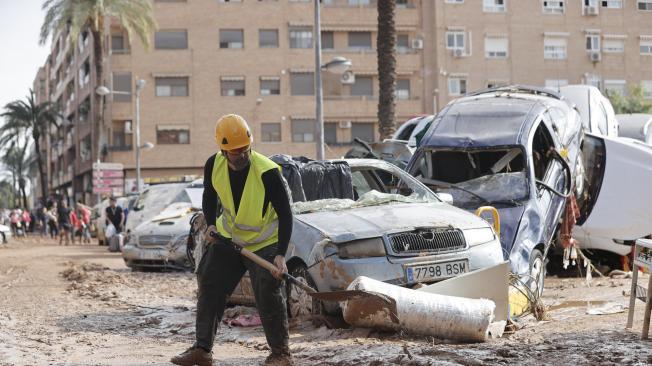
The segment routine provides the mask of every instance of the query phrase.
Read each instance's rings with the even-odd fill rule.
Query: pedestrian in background
[[[90,225],[91,207],[85,205],[79,200],[76,205],[77,206],[78,216],[80,219],[82,227],[82,231],[81,236],[82,234],[81,242],[90,244],[91,240]]]
[[[72,229],[70,216],[71,212],[67,205],[67,201],[61,200],[61,205],[58,209],[59,235],[59,245],[62,245],[64,242],[66,246],[70,244],[70,236]]]
[[[58,226],[59,228],[58,219],[58,206],[56,202],[57,201],[53,202],[51,207],[49,210],[45,210],[48,217],[49,230],[51,238],[53,239],[57,238],[59,234],[59,231]]]

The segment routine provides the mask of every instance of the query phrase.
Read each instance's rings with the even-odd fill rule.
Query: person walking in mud
[[[265,360],[265,365],[293,365],[289,349],[289,336],[284,283],[281,278],[283,272],[287,271],[285,256],[292,230],[292,216],[289,197],[278,165],[259,153],[251,150],[253,137],[246,121],[241,116],[230,114],[222,117],[217,121],[215,131],[217,144],[220,151],[207,160],[204,170],[204,189],[202,207],[208,226],[205,234],[208,246],[197,268],[198,292],[196,323],[196,340],[194,345],[181,354],[172,358],[171,362],[178,365],[212,365],[211,353],[217,328],[224,313],[226,302],[245,272],[249,271],[257,307],[271,353]],[[275,265],[277,269],[273,274],[240,255],[231,245],[241,245]],[[219,205],[223,208],[218,216]]]
[[[71,215],[71,211],[68,207],[67,200],[62,200],[59,208],[58,209],[59,236],[59,245],[62,245],[64,242],[66,246],[70,244],[70,241],[72,232]]]

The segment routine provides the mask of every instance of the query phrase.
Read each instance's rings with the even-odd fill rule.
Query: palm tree
[[[41,7],[47,12],[40,32],[40,44],[44,45],[50,36],[55,36],[67,29],[71,41],[75,42],[84,29],[88,26],[93,37],[93,53],[95,68],[96,86],[104,85],[104,47],[105,25],[113,19],[117,19],[121,25],[126,30],[130,40],[137,36],[147,50],[150,46],[150,33],[157,27],[152,14],[152,0],[46,0]],[[101,142],[101,132],[104,125],[104,117],[103,98],[94,98],[97,108],[95,108],[100,134],[98,138],[98,147]],[[100,152],[98,148],[98,156]]]
[[[36,163],[38,167],[41,189],[41,194],[43,198],[47,197],[47,177],[45,171],[43,158],[40,147],[40,137],[46,135],[50,125],[56,125],[56,120],[60,115],[57,104],[46,102],[36,104],[34,92],[30,88],[30,94],[27,96],[25,101],[19,100],[9,103],[5,107],[5,112],[0,115],[6,118],[5,123],[0,129],[0,144],[4,145],[16,136],[22,135],[26,136],[31,135],[34,142]]]
[[[394,17],[396,4],[396,0],[377,0],[378,22],[377,49],[377,58],[379,81],[379,98],[378,111],[380,140],[391,138],[395,130],[395,124],[394,120],[395,110],[395,102],[394,98],[395,88],[395,78],[396,60],[395,55],[396,33]]]
[[[20,205],[20,197],[22,197],[22,207],[27,207],[27,198],[25,189],[26,187],[25,170],[33,161],[33,156],[30,154],[26,154],[28,144],[26,143],[23,147],[19,146],[15,143],[12,143],[4,152],[4,154],[1,159],[2,163],[9,169],[12,175],[13,184],[14,190],[17,182],[20,196],[16,205]]]

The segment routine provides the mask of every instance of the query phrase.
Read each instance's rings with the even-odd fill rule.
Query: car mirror
[[[436,193],[436,194],[440,200],[441,200],[444,202],[452,205],[454,200],[452,194],[448,193]]]

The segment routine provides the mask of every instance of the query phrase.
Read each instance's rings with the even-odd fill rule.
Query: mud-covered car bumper
[[[316,284],[319,291],[333,291],[345,289],[352,280],[359,276],[366,276],[380,281],[408,287],[420,282],[431,283],[455,276],[455,275],[440,277],[434,280],[418,280],[414,278],[414,274],[408,276],[408,267],[436,264],[444,264],[465,263],[465,272],[469,272],[499,264],[503,261],[502,251],[500,241],[496,239],[487,243],[470,247],[462,251],[425,256],[401,257],[390,256],[350,259],[344,259],[335,254],[329,256],[309,268],[309,272]]]
[[[186,269],[190,269],[191,265],[187,257],[185,245],[178,245],[174,247],[171,245],[166,246],[142,247],[132,243],[128,243],[123,247],[122,256],[127,267],[134,268],[163,268]]]

